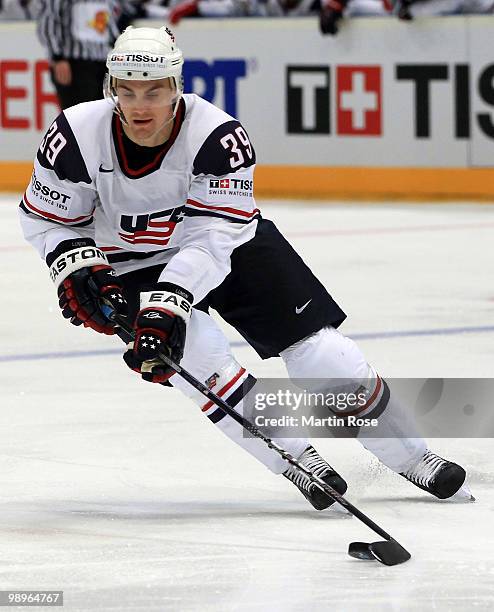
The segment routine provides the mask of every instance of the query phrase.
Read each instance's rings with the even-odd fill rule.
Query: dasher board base
[[[261,165],[257,167],[255,175],[255,195],[260,198],[280,198],[370,200],[469,200],[494,202],[494,168],[415,168],[403,167],[399,168],[353,167],[318,167]],[[23,192],[29,182],[32,171],[32,164],[27,162],[0,162],[0,192]]]

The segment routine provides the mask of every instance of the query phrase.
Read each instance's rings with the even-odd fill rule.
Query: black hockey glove
[[[105,255],[95,244],[92,239],[82,238],[62,241],[47,257],[46,261],[50,269],[50,275],[57,288],[59,303],[63,316],[76,326],[83,325],[103,334],[111,335],[115,333],[114,324],[103,314],[102,305],[107,304],[115,312],[121,316],[127,316],[127,303],[123,293],[123,287],[116,274],[115,270],[109,265]]]
[[[127,365],[136,372],[140,373],[143,379],[150,382],[161,383],[166,381],[176,372],[159,359],[159,354],[163,353],[169,357],[178,364],[183,356],[186,334],[186,327],[191,315],[193,296],[186,290],[171,283],[164,282],[155,284],[152,290],[140,292],[140,310],[137,315],[134,327],[136,331],[135,341],[129,345],[123,357]]]
[[[338,22],[343,18],[343,11],[347,4],[347,0],[322,0],[319,18],[320,30],[323,34],[337,35],[338,30]]]

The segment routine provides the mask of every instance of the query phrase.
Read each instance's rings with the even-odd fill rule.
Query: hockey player
[[[470,498],[463,468],[430,452],[424,440],[415,433],[410,419],[353,341],[336,330],[347,317],[270,220],[263,219],[253,197],[253,174],[256,156],[246,130],[238,121],[194,94],[183,94],[181,77],[183,58],[168,28],[129,28],[119,37],[107,60],[106,100],[84,103],[64,111],[51,125],[37,152],[32,178],[19,207],[24,235],[45,259],[58,292],[63,317],[101,333],[113,334],[116,330],[100,309],[103,301],[134,323],[136,338],[124,354],[125,363],[149,382],[168,382],[194,400],[213,424],[276,473],[284,473],[318,510],[332,504],[328,496],[258,439],[245,437],[240,426],[160,362],[157,354],[163,350],[242,413],[244,396],[253,386],[256,379],[236,362],[225,337],[208,313],[210,306],[235,328],[263,358],[281,356],[292,379],[312,379],[311,390],[331,391],[333,379],[349,379],[366,397],[365,403],[342,414],[380,419],[382,438],[371,437],[362,429],[357,439],[383,463],[419,487],[440,498]],[[278,443],[340,492],[346,491],[346,483],[304,438],[279,439]]]

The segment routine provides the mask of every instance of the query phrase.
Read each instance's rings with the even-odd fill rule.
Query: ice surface
[[[356,520],[315,512],[287,480],[272,475],[229,441],[176,391],[141,383],[121,362],[119,342],[67,324],[59,314],[55,292],[43,263],[21,238],[16,218],[17,197],[0,197],[1,310],[0,511],[0,589],[63,589],[66,610],[185,611],[372,611],[494,609],[494,465],[492,440],[435,440],[431,448],[461,462],[469,472],[476,504],[456,505],[436,501],[381,466],[353,440],[317,440],[316,447],[349,480],[349,498],[413,552],[411,562],[392,568],[352,559],[345,554],[349,541],[378,539]],[[386,376],[494,377],[494,286],[492,281],[494,209],[486,205],[455,204],[415,205],[292,203],[263,202],[263,213],[277,222],[349,315],[342,331],[358,340],[369,360]],[[259,376],[283,376],[280,360],[262,361],[228,328],[239,360]]]

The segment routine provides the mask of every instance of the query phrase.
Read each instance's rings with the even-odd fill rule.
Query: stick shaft
[[[394,540],[389,534],[351,503],[346,498],[307,468],[270,438],[261,432],[256,426],[230,406],[220,397],[209,389],[189,372],[173,361],[166,354],[160,353],[158,358],[171,368],[197,390],[254,436],[262,440],[285,460],[302,472],[334,500],[338,502],[353,515],[376,533],[386,540]],[[116,314],[112,319],[133,341],[135,337],[135,331],[128,323]]]

